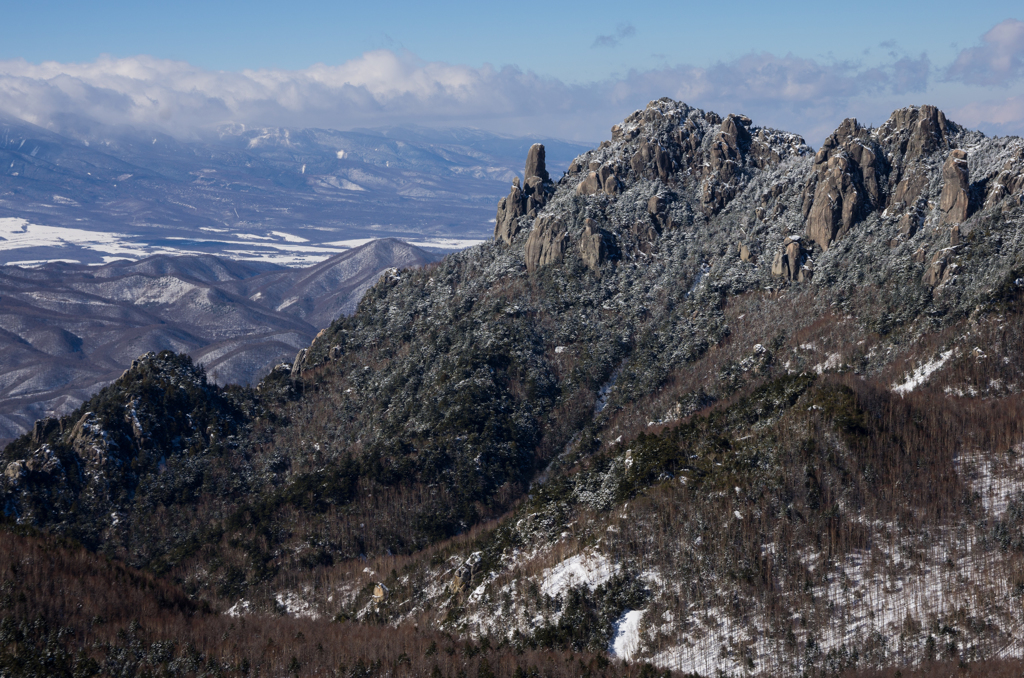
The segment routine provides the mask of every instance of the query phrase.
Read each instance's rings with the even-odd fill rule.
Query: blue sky
[[[0,43],[0,110],[55,128],[68,113],[186,135],[224,123],[337,127],[413,123],[448,126],[469,125],[520,134],[553,135],[592,141],[606,138],[609,126],[650,99],[665,95],[722,113],[743,111],[760,123],[801,132],[814,146],[847,115],[879,125],[894,107],[935,102],[960,121],[992,133],[1024,133],[1024,12],[1019,3],[987,2],[981,6],[947,2],[772,3],[608,2],[487,3],[337,2],[76,2],[24,0],[4,7],[5,37]]]

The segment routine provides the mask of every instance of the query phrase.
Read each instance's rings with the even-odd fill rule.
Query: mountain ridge
[[[362,293],[385,269],[425,265],[438,256],[393,239],[373,240],[306,269],[285,268],[263,262],[234,261],[207,255],[180,256],[157,255],[138,261],[120,261],[97,267],[56,263],[29,269],[7,266],[0,268],[0,314],[3,318],[5,354],[1,369],[0,438],[13,438],[31,429],[33,420],[71,412],[105,384],[117,378],[133,359],[144,353],[166,349],[189,352],[218,383],[251,383],[266,374],[274,365],[291,359],[320,329],[338,315],[352,312]]]

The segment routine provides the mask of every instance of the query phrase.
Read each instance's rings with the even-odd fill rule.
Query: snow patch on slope
[[[563,594],[571,587],[584,585],[593,590],[610,579],[616,572],[618,567],[610,562],[608,558],[602,554],[595,552],[587,554],[579,554],[571,557],[544,571],[541,592],[546,595],[553,597],[557,597]]]
[[[931,374],[942,368],[949,359],[954,354],[954,350],[951,349],[940,354],[938,358],[931,360],[915,369],[901,384],[893,384],[892,389],[893,391],[902,395],[910,392],[922,384],[929,378]]]
[[[629,661],[640,646],[640,625],[646,610],[626,610],[615,624],[613,637],[609,647],[609,651],[613,656]]]

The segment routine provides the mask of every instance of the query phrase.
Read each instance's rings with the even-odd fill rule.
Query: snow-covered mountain
[[[289,268],[265,262],[239,261],[207,255],[155,256],[135,262],[124,260],[96,267],[58,262],[31,268],[0,266],[0,433],[0,439],[11,439],[29,430],[36,419],[67,414],[124,371],[136,357],[150,351],[172,350],[191,354],[217,384],[248,384],[264,377],[273,365],[290,360],[337,316],[352,313],[363,293],[388,269],[421,266],[440,256],[393,239],[381,239],[350,249],[311,267]]]
[[[571,668],[572,675],[914,675],[1019,675],[1024,662],[1024,221],[1024,141],[966,130],[929,105],[900,108],[878,129],[846,120],[815,151],[793,134],[661,98],[614,126],[610,139],[576,158],[561,178],[548,172],[543,145],[530,146],[523,175],[498,202],[492,240],[418,269],[390,272],[369,288],[353,314],[333,320],[286,368],[274,369],[253,388],[217,388],[191,360],[170,351],[149,354],[69,416],[45,420],[4,449],[0,487],[7,516],[162,576],[223,615],[222,644],[204,643],[205,659],[230,667],[242,664],[234,629],[279,615],[318,634],[328,624],[358,622],[376,631],[360,668],[332,666],[293,632],[283,643],[297,652],[293,670],[363,676],[412,673],[538,676],[540,662]],[[229,283],[285,309],[316,313],[273,285],[249,287],[248,278]],[[262,638],[246,660],[269,668],[282,653]],[[444,639],[410,657],[400,639],[441,633]],[[66,633],[50,643],[72,654],[84,645]],[[33,628],[25,607],[2,629]],[[73,347],[73,337],[50,335],[46,345]],[[178,646],[157,657],[196,657]],[[159,642],[192,637],[167,630]]]

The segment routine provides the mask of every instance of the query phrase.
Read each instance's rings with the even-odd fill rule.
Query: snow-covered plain
[[[374,238],[322,241],[296,234],[277,230],[259,233],[203,228],[203,237],[170,236],[154,240],[131,234],[36,224],[21,218],[0,217],[0,251],[6,252],[5,263],[22,266],[35,266],[58,260],[70,263],[107,263],[121,259],[136,260],[159,254],[172,255],[214,253],[241,260],[267,262],[290,267],[307,266],[321,262],[332,256],[371,242]],[[454,251],[480,244],[484,240],[419,236],[407,242],[416,246],[438,250]],[[67,256],[38,258],[38,252],[52,253],[58,250]],[[330,233],[310,231],[309,236],[330,237]],[[23,249],[28,256],[21,260],[13,253]]]

